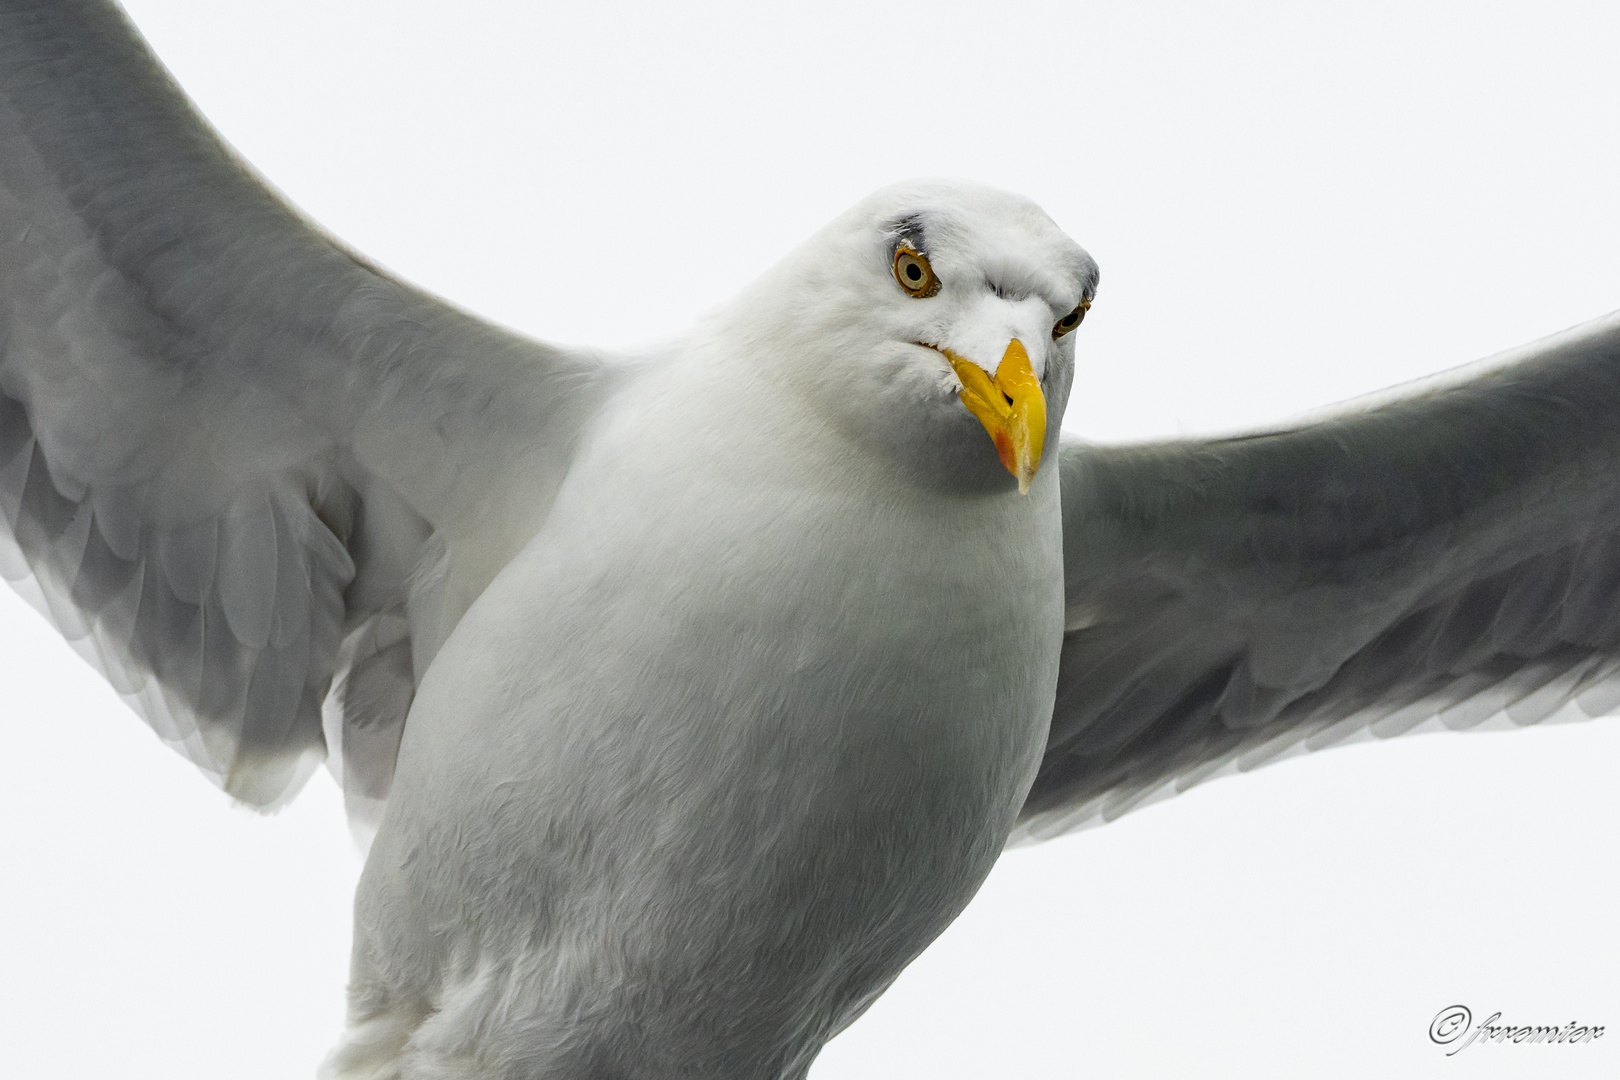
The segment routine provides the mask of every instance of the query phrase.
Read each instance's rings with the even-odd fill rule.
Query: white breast
[[[969,900],[1002,846],[1043,749],[1055,683],[1063,604],[1056,482],[1043,476],[1031,495],[942,500],[868,466],[858,448],[786,409],[747,411],[729,425],[673,397],[655,372],[615,404],[579,460],[546,527],[470,610],[427,675],[407,726],[392,801],[358,897],[356,979],[369,970],[381,1002],[430,1002],[436,1027],[416,1034],[453,1054],[462,1025],[512,1016],[511,1046],[533,1046],[536,1025],[597,1045],[634,1045],[639,1065],[689,1068],[723,1047],[760,1067],[814,1050],[921,950]]]

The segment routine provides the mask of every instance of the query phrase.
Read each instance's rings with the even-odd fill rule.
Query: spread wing
[[[399,733],[417,678],[466,607],[542,522],[582,428],[614,378],[597,358],[523,340],[386,275],[320,233],[271,192],[208,128],[113,5],[92,0],[0,0],[0,567],[157,730],[238,799],[268,807],[290,797],[332,743],[353,808],[376,804],[388,790]]]
[[[1320,421],[1255,436],[1124,447],[1064,446],[1060,457],[1068,620],[1049,746],[1014,839],[1044,838],[1120,814],[1224,772],[1248,770],[1286,754],[1409,731],[1530,725],[1554,716],[1598,716],[1620,704],[1620,315],[1613,315],[1496,359],[1344,408]]]

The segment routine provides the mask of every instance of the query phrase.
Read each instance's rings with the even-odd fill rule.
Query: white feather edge
[[[1444,710],[1421,709],[1439,694],[1398,709],[1366,709],[1339,720],[1315,720],[1234,748],[1211,762],[1136,791],[1115,791],[1088,800],[1080,805],[1036,814],[1018,824],[1007,839],[1007,849],[1022,847],[1112,822],[1125,814],[1168,799],[1213,779],[1236,775],[1322,749],[1419,734],[1517,731],[1526,727],[1589,721],[1620,711],[1620,659],[1593,656],[1541,683],[1530,675],[1525,692],[1491,710],[1483,719],[1461,724],[1455,720],[1474,698],[1516,682],[1537,667],[1533,665]]]

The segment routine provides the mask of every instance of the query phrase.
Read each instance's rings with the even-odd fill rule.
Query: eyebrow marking
[[[925,256],[929,253],[920,214],[910,214],[893,221],[887,230],[887,235],[896,247],[904,244],[920,254]]]

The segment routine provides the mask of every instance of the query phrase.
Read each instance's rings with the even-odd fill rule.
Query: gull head
[[[933,180],[908,182],[881,190],[843,214],[762,277],[730,308],[734,328],[746,335],[748,352],[785,377],[813,407],[868,450],[872,459],[952,490],[1028,492],[1048,452],[1047,425],[1060,423],[1072,380],[1075,336],[1098,286],[1097,263],[1027,198],[975,184]]]

